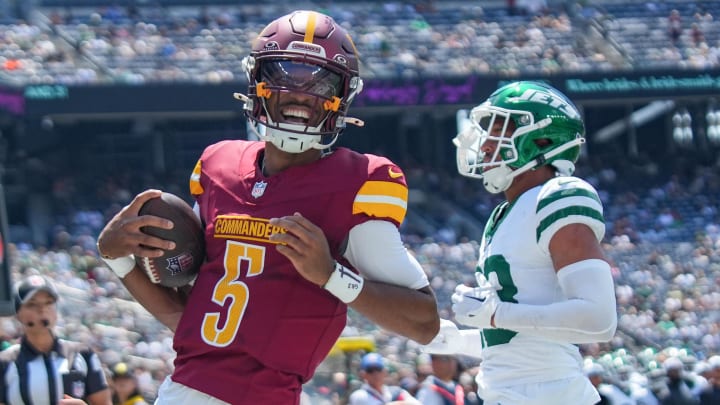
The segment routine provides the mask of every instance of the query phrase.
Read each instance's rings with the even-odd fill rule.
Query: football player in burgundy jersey
[[[211,145],[202,153],[190,178],[190,191],[196,200],[195,210],[204,224],[207,258],[191,288],[179,291],[152,284],[135,264],[132,256],[157,257],[173,243],[140,233],[141,226],[170,227],[169,220],[137,214],[144,201],[160,196],[158,189],[142,192],[107,224],[98,240],[98,251],[136,299],[175,333],[174,346],[177,353],[174,372],[159,389],[159,404],[298,404],[303,382],[309,380],[344,328],[348,304],[381,327],[425,344],[431,341],[440,328],[435,297],[419,264],[404,248],[398,229],[406,214],[408,191],[403,171],[387,158],[332,147],[347,123],[362,125],[360,120],[346,116],[349,105],[362,88],[356,48],[346,31],[326,15],[309,11],[297,11],[271,22],[252,44],[251,54],[242,61],[249,83],[248,95],[236,94],[261,141],[230,140]]]

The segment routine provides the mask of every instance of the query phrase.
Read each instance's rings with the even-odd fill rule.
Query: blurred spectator
[[[663,362],[662,366],[666,373],[666,385],[659,395],[661,405],[695,405],[699,404],[699,400],[692,394],[693,382],[684,375],[682,361],[676,357],[669,357]]]
[[[678,10],[673,8],[670,13],[667,20],[668,26],[668,34],[672,44],[674,45],[677,44],[682,34],[682,19]]]
[[[708,358],[708,365],[707,378],[710,384],[708,388],[700,393],[699,400],[700,398],[699,405],[715,405],[720,404],[720,355],[716,355]]]
[[[705,39],[704,34],[698,23],[693,23],[691,26],[691,33],[693,44],[696,46],[700,46],[701,43],[705,42]]]
[[[603,376],[604,370],[601,365],[597,364],[592,364],[585,367],[585,373],[594,387],[595,387],[598,392],[600,396],[600,400],[596,405],[612,405],[613,403],[607,394],[606,394],[600,390],[600,387],[603,382]]]
[[[478,388],[477,383],[475,378],[477,374],[477,367],[470,369],[466,369],[465,371],[461,372],[458,379],[464,390],[465,394],[465,405],[483,405],[483,400],[477,395]]]
[[[386,380],[388,373],[384,358],[380,354],[372,352],[367,354],[362,357],[360,365],[360,375],[364,382],[361,388],[353,392],[349,398],[349,405],[368,405],[385,404],[389,402],[396,404],[421,404],[410,393],[398,386],[390,385],[386,385]]]
[[[433,373],[424,380],[417,394],[417,399],[424,405],[431,405],[460,404],[465,402],[465,395],[464,388],[457,381],[459,374],[459,364],[456,356],[451,355],[431,354],[432,368]]]
[[[616,385],[605,380],[604,376],[605,371],[602,365],[595,363],[585,366],[585,373],[600,395],[600,401],[596,405],[635,405],[636,401],[631,398]]]
[[[113,405],[149,405],[141,394],[136,377],[133,370],[125,362],[121,362],[114,365],[111,370],[112,374],[112,384],[111,388],[113,393],[112,396]]]
[[[695,377],[694,380],[695,383],[693,387],[692,394],[695,396],[700,397],[701,393],[705,392],[711,389],[711,385],[710,381],[712,372],[709,363],[706,361],[699,361],[693,366],[692,371]]]

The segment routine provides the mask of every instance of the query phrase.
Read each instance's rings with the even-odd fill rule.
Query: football
[[[171,193],[163,192],[161,197],[149,200],[140,208],[139,215],[151,215],[161,217],[172,221],[175,226],[171,229],[164,229],[153,227],[144,227],[140,230],[147,234],[175,242],[176,246],[174,250],[167,250],[163,256],[155,258],[136,257],[136,261],[153,283],[169,287],[179,287],[187,285],[195,278],[204,260],[205,252],[204,236],[201,222],[190,206],[181,198]]]

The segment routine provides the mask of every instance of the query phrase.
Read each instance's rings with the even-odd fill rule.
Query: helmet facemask
[[[468,177],[482,179],[485,187],[491,193],[503,192],[509,188],[514,178],[525,172],[550,164],[559,175],[572,175],[580,146],[584,141],[584,128],[578,112],[572,104],[558,92],[546,85],[533,82],[517,82],[499,89],[484,103],[472,109],[469,116],[470,125],[453,140],[457,150],[457,165],[459,173]]]
[[[324,67],[286,60],[269,60],[261,63],[259,71],[260,77],[256,90],[261,101],[263,124],[266,128],[266,136],[271,137],[278,147],[289,152],[301,152],[310,148],[325,149],[334,143],[337,137],[337,133],[328,129],[328,121],[339,107],[342,82],[342,76]],[[330,138],[328,142],[323,143],[323,137]]]
[[[266,141],[271,141],[280,149],[290,153],[300,153],[310,149],[326,149],[334,144],[345,125],[344,109],[350,105],[340,97],[349,93],[353,98],[357,93],[357,84],[361,80],[351,80],[353,89],[340,73],[328,67],[285,58],[258,58],[258,60],[246,61],[248,65],[259,64],[258,69],[251,69],[255,79],[251,79],[250,93],[252,99],[246,100],[246,114],[255,125],[252,127],[258,137]],[[262,129],[255,127],[262,124]]]
[[[545,153],[539,152],[529,161],[525,163],[521,161],[522,149],[528,149],[541,151],[542,147],[536,144],[529,147],[528,143],[537,141],[528,135],[552,124],[552,118],[545,118],[536,123],[534,115],[526,111],[510,110],[493,106],[488,101],[474,108],[470,113],[470,126],[452,141],[457,148],[457,168],[461,175],[482,180],[486,190],[494,194],[501,193],[509,188],[514,178],[528,171],[544,165],[547,160],[583,143],[585,138],[578,137]],[[551,163],[559,174],[571,175],[575,167],[572,161],[558,160]],[[489,142],[497,145],[487,153],[482,150],[482,146]],[[509,128],[512,132],[508,133]]]
[[[543,120],[539,123],[535,123],[533,115],[524,111],[506,109],[492,106],[487,102],[471,110],[470,116],[471,125],[467,130],[457,136],[454,140],[457,150],[457,163],[460,173],[468,177],[482,179],[485,187],[490,193],[497,193],[505,191],[510,185],[514,177],[520,174],[514,164],[518,161],[519,153],[517,146],[518,138],[528,133],[548,125],[551,121]],[[496,145],[488,154],[481,149],[487,143],[492,143]],[[524,168],[523,172],[531,168]]]

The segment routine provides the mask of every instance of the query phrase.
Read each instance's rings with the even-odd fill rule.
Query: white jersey
[[[481,272],[489,279],[491,273],[495,273],[502,289],[497,292],[502,301],[535,305],[545,305],[565,300],[549,252],[549,243],[555,233],[564,226],[574,223],[586,224],[592,229],[598,240],[602,240],[605,230],[602,204],[595,189],[588,183],[576,177],[556,177],[541,185],[526,191],[513,204],[503,203],[494,210],[486,226],[481,244],[477,271]],[[543,382],[583,375],[582,360],[577,346],[499,328],[495,329],[484,329],[481,334],[483,347],[480,379],[486,388],[500,387],[518,384]]]

